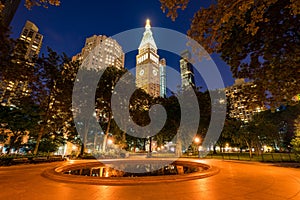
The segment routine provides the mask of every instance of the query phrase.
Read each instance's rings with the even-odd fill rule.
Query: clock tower
[[[144,89],[147,93],[154,97],[158,97],[160,94],[160,79],[159,60],[159,56],[157,53],[157,47],[153,38],[149,19],[147,19],[146,22],[145,31],[143,35],[143,37],[138,49],[138,54],[136,57],[136,83],[137,87]]]

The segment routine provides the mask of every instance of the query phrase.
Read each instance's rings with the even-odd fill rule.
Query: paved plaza
[[[219,173],[213,176],[201,179],[178,182],[148,184],[117,186],[91,185],[76,183],[66,183],[54,181],[44,177],[41,175],[43,171],[63,164],[61,163],[52,163],[32,165],[23,165],[0,168],[0,175],[1,179],[0,186],[0,200],[7,200],[66,200],[97,200],[127,200],[125,199],[145,200],[149,199],[154,200],[174,199],[187,200],[201,199],[206,200],[223,200],[227,199],[234,200],[251,200],[255,199],[262,200],[278,200],[285,199],[300,200],[300,168],[295,168],[274,166],[273,164],[267,164],[247,162],[239,162],[207,159],[202,162],[216,167],[220,169]]]

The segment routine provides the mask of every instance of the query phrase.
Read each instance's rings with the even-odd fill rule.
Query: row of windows
[[[147,58],[148,60],[148,54],[145,54],[143,55],[137,59],[137,64],[138,64],[146,60]]]

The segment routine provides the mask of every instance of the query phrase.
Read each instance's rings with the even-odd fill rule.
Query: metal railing
[[[200,156],[195,154],[191,155],[183,155],[183,157],[188,157],[193,158],[197,157],[206,158],[218,159],[229,160],[238,160],[251,161],[270,162],[298,162],[295,154],[293,153],[263,153],[259,155],[253,153],[251,157],[250,154],[246,152],[241,153],[239,152],[220,152],[216,153],[210,152],[208,154],[200,153]]]

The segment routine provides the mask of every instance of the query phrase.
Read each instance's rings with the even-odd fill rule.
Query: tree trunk
[[[102,147],[102,151],[105,152],[106,150],[107,139],[108,135],[106,133],[104,136]]]
[[[127,148],[126,137],[126,132],[123,132],[122,135],[122,149],[126,149]]]
[[[43,135],[45,129],[45,125],[47,124],[42,124],[41,126],[42,126],[38,134],[38,135],[35,147],[33,154],[36,155],[38,152],[39,145]],[[48,119],[49,118],[48,113],[50,109],[50,104],[52,100],[53,96],[51,91],[49,97],[48,95],[47,104],[47,108],[45,112],[46,113],[46,117],[44,121],[46,123],[47,123]],[[50,88],[53,88],[55,84],[55,81],[54,83],[52,79],[52,83]],[[52,89],[51,90],[52,92]]]
[[[9,146],[6,150],[6,154],[9,154],[11,149]]]
[[[111,118],[111,114],[109,114],[109,117],[107,127],[105,133],[102,147],[102,151],[105,152],[106,150],[108,135],[110,130],[111,120],[112,116]]]
[[[246,139],[245,141],[247,146],[249,150],[249,155],[251,159],[253,157],[252,152],[252,148],[250,144]]]
[[[259,156],[262,154],[262,150],[261,149],[262,147],[260,142],[259,141],[256,145],[256,155]]]
[[[178,138],[176,145],[176,157],[180,157],[182,154],[182,141],[179,139]]]
[[[38,134],[38,136],[36,142],[36,143],[33,154],[36,155],[38,152],[39,145],[43,135],[44,130],[44,126],[43,124]]]
[[[96,150],[97,140],[97,135],[95,132],[94,139],[93,148],[94,146],[93,150],[96,151],[97,149]]]
[[[217,154],[216,149],[216,145],[214,145],[213,148],[213,154]]]
[[[80,152],[81,157],[84,153],[84,143],[82,143],[81,145]]]
[[[138,144],[138,139],[136,137],[136,140],[134,142],[134,149],[133,150],[135,154],[136,152],[136,148]]]
[[[176,157],[180,157],[182,154],[182,143],[180,135],[180,133],[178,133],[176,139],[176,152],[175,153]]]
[[[85,126],[83,138],[81,151],[80,154],[80,155],[84,155],[82,154],[86,153],[86,146],[87,142],[88,128],[87,124],[89,124],[89,121]]]
[[[146,145],[147,139],[145,138],[143,138],[143,150],[146,151]]]
[[[152,137],[149,137],[149,153],[153,152],[152,151]]]

